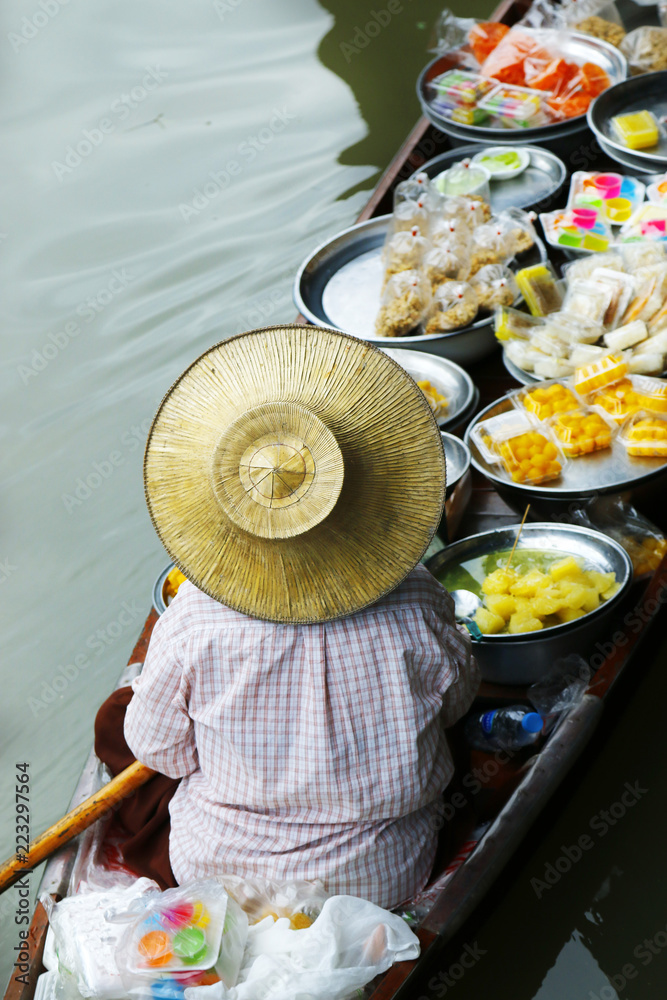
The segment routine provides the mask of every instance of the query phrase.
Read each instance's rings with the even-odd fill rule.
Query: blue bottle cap
[[[541,731],[543,726],[543,718],[537,713],[532,712],[526,714],[521,721],[521,725],[524,730],[530,733],[537,733]]]

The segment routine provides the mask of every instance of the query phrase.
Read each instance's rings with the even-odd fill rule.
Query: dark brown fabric
[[[170,822],[168,805],[180,781],[158,774],[124,800],[116,810],[114,824],[120,824],[127,836],[120,849],[123,860],[136,874],[153,879],[164,889],[177,886],[169,861],[169,836]],[[135,759],[123,736],[125,712],[133,694],[131,687],[118,688],[106,701],[98,711],[95,723],[95,753],[105,763],[114,776],[132,763]]]

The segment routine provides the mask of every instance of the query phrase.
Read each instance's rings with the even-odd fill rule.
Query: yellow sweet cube
[[[510,587],[517,579],[517,573],[513,570],[497,569],[486,577],[482,586],[482,590],[484,594],[504,594],[509,593]]]
[[[564,608],[558,612],[558,617],[561,623],[569,622],[584,616],[585,612],[580,609]]]
[[[588,613],[596,609],[601,604],[597,589],[593,587],[589,587],[585,589],[585,596],[581,606],[582,610]]]
[[[549,570],[549,574],[553,580],[558,581],[562,580],[567,577],[571,577],[580,578],[582,571],[580,565],[574,556],[569,556],[551,565]]]
[[[535,569],[530,571],[520,578],[510,586],[510,593],[516,596],[523,597],[535,597],[538,591],[543,587],[547,586],[549,582],[549,578],[539,570]]]
[[[486,608],[482,607],[476,611],[475,617],[475,621],[483,634],[494,634],[502,631],[505,627],[506,623],[505,619]]]
[[[565,585],[563,589],[563,603],[566,608],[575,609],[581,609],[586,599],[587,588],[578,583],[573,582]]]
[[[504,594],[489,594],[485,596],[485,603],[489,610],[500,616],[507,621],[516,610],[516,601],[513,596]]]
[[[598,594],[601,594],[615,584],[615,575],[613,572],[605,573],[592,570],[587,573],[590,586],[596,588]]]
[[[619,589],[620,585],[616,582],[614,582],[611,587],[604,591],[601,596],[606,600],[608,600],[616,594]]]
[[[517,612],[511,616],[508,627],[508,632],[515,634],[540,630],[544,627],[539,618],[533,617]]]
[[[557,613],[562,608],[563,604],[562,598],[557,596],[548,594],[546,590],[540,594],[532,601],[532,608],[535,615],[543,617]]]

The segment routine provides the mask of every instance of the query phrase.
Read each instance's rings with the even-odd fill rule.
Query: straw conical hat
[[[328,329],[299,325],[261,329],[229,339],[208,350],[177,380],[163,400],[149,432],[144,464],[145,490],[151,518],[168,553],[189,580],[216,600],[248,615],[274,621],[298,623],[322,621],[353,613],[395,588],[420,559],[438,526],[445,498],[445,461],[440,435],[426,398],[411,377],[383,352],[356,338]]]

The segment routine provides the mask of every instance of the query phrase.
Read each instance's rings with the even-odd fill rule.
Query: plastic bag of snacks
[[[220,876],[220,881],[226,890],[244,910],[251,926],[269,915],[275,920],[284,917],[289,918],[291,929],[300,929],[311,925],[318,915],[329,896],[321,882],[299,881],[277,882],[256,878],[244,878],[232,875]]]
[[[438,287],[435,291],[425,327],[425,334],[441,334],[465,327],[474,321],[479,308],[478,300],[474,290],[469,283],[449,281]]]
[[[466,280],[470,267],[470,258],[466,248],[459,246],[449,247],[436,245],[426,253],[423,263],[424,272],[433,289],[449,280]]]
[[[118,966],[128,992],[140,991],[141,985],[162,984],[168,986],[170,979],[179,982],[177,977],[215,969],[217,979],[222,979],[226,986],[233,987],[238,977],[248,933],[248,918],[240,906],[215,879],[199,879],[166,891],[150,898],[126,930],[117,952]]]
[[[514,207],[501,211],[497,217],[499,222],[506,226],[507,239],[509,244],[508,249],[512,250],[514,255],[524,252],[533,246],[537,238],[533,222],[535,217],[534,213],[529,213]]]
[[[410,335],[426,316],[431,302],[431,294],[430,285],[426,277],[416,270],[407,270],[393,275],[389,280],[384,291],[380,308],[375,324],[376,335],[383,337],[400,337]]]
[[[490,200],[489,173],[485,168],[473,163],[468,159],[463,159],[438,176],[438,188],[445,196],[476,196],[488,202]]]
[[[385,270],[385,283],[394,274],[401,272],[420,268],[425,255],[431,244],[422,234],[418,226],[414,226],[410,229],[388,234],[383,250],[382,259]]]
[[[468,221],[458,215],[450,216],[445,215],[434,221],[430,234],[433,245],[444,246],[450,249],[456,249],[469,255],[472,243],[472,232]]]
[[[635,73],[653,72],[667,69],[667,28],[654,26],[642,26],[627,34],[619,47],[627,59],[631,70]]]
[[[596,497],[582,509],[574,512],[573,521],[587,527],[591,527],[608,535],[620,544],[626,550],[632,561],[635,578],[654,573],[667,552],[667,541],[658,527],[633,507],[619,498],[619,497]]]
[[[421,195],[418,199],[395,197],[391,231],[395,233],[410,231],[416,227],[424,235],[428,234],[431,220],[431,214],[425,196]]]
[[[476,294],[480,308],[484,308],[490,311],[497,306],[511,307],[520,294],[513,272],[506,266],[498,264],[484,266],[470,279],[470,283]]]

